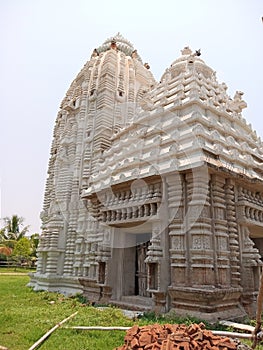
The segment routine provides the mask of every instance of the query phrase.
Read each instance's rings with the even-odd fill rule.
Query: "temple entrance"
[[[111,265],[109,269],[110,277],[110,284],[112,288],[112,298],[115,300],[131,300],[130,297],[137,297],[148,298],[152,296],[147,291],[147,265],[145,261],[147,257],[147,252],[149,247],[152,234],[148,231],[147,233],[135,232],[125,232],[116,230],[115,233],[116,244],[112,251]]]
[[[135,271],[136,271],[135,278],[135,295],[143,296],[146,297],[150,297],[150,293],[148,292],[147,291],[147,267],[145,261],[147,254],[148,247],[150,243],[150,241],[146,241],[148,242],[141,243],[136,246],[136,255],[135,264],[136,262]]]

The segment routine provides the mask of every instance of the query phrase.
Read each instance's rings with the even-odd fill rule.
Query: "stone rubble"
[[[209,330],[205,329],[205,325],[201,323],[199,324],[192,324],[188,326],[183,324],[166,324],[162,325],[158,324],[144,326],[140,327],[135,325],[127,331],[124,340],[125,344],[115,349],[116,350],[193,350],[248,350],[252,348],[228,337],[215,335]]]

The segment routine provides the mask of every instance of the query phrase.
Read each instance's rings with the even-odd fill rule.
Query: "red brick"
[[[147,332],[142,332],[139,336],[139,343],[141,347],[142,347],[148,344],[152,343],[152,334]]]
[[[127,332],[125,338],[125,345],[116,349],[117,350],[237,350],[237,345],[228,337],[222,337],[214,335],[211,331],[205,329],[205,325],[201,323],[199,324],[193,324],[189,326],[174,324],[175,325],[168,324],[162,325],[158,324],[150,325],[142,327],[134,326],[129,330]]]
[[[135,337],[131,340],[130,344],[133,350],[133,348],[138,348],[139,346],[139,342],[137,338]]]

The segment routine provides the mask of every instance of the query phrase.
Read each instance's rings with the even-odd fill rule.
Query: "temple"
[[[200,57],[200,52],[185,47],[178,58],[166,70],[158,83],[153,76],[148,63],[144,63],[132,44],[118,33],[93,51],[90,58],[69,87],[56,118],[42,213],[42,233],[38,250],[37,272],[31,276],[30,285],[36,290],[58,291],[65,294],[82,293],[93,303],[106,303],[141,310],[150,310],[161,313],[173,310],[179,315],[190,315],[213,321],[255,315],[263,249],[263,148],[261,140],[242,116],[242,111],[247,105],[240,90],[232,97],[228,96],[226,84],[218,81],[215,72]]]

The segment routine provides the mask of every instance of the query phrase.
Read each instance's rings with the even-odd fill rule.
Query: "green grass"
[[[36,270],[32,268],[31,269],[24,267],[0,267],[0,275],[4,273],[4,274],[7,273],[26,273],[33,272]]]
[[[80,298],[66,298],[58,293],[35,292],[25,286],[29,281],[29,276],[14,276],[0,275],[0,345],[8,347],[11,350],[26,350],[31,346],[45,333],[59,322],[76,311],[79,313],[64,326],[83,325],[89,326],[96,325],[107,326],[116,325],[131,326],[133,322],[124,317],[119,309],[115,308],[110,308],[105,311],[101,311],[97,308],[83,305]],[[122,344],[125,332],[117,331],[106,332],[98,331],[81,331],[59,328],[40,346],[41,350],[71,350],[91,349],[98,350],[111,349]]]
[[[112,307],[102,310],[95,307],[88,306],[82,296],[78,296],[67,298],[62,295],[56,293],[40,292],[34,292],[31,288],[25,287],[29,281],[29,276],[2,275],[0,270],[0,345],[8,347],[9,350],[27,350],[43,335],[60,321],[77,311],[79,313],[63,326],[132,326],[135,322],[141,325],[157,323],[182,323],[189,324],[194,322],[198,323],[200,320],[189,318],[182,319],[173,314],[168,315],[164,317],[158,317],[153,313],[148,313],[138,320],[136,322],[126,318],[119,309]],[[125,332],[121,331],[78,331],[61,327],[54,332],[50,336],[38,349],[45,350],[113,350],[114,348],[123,344]],[[211,325],[207,324],[207,328],[211,328]],[[259,347],[256,349],[263,349],[263,347]],[[251,346],[251,341],[247,343]]]

